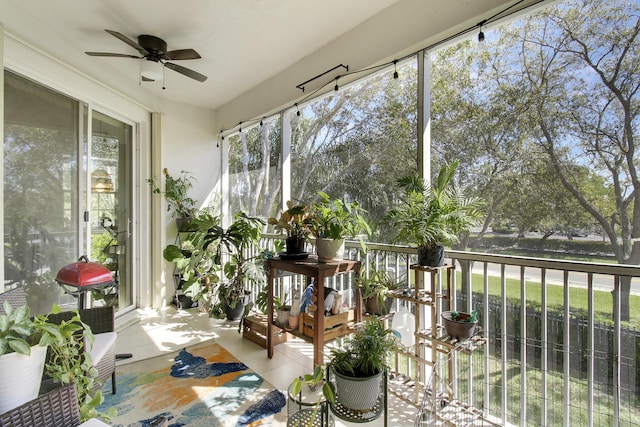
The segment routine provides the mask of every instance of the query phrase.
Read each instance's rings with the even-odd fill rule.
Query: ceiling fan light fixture
[[[142,78],[155,81],[162,80],[163,76],[163,69],[164,65],[160,62],[143,59],[142,58],[140,68],[140,74]]]

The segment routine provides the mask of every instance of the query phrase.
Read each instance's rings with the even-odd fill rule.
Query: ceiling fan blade
[[[195,50],[191,49],[182,49],[178,50],[175,50],[167,52],[166,55],[168,59],[175,60],[183,60],[196,59],[200,59],[201,57]]]
[[[175,71],[200,82],[207,80],[207,76],[205,76],[195,71],[185,67],[171,63],[167,62],[163,65]]]
[[[129,38],[118,32],[113,30],[110,30],[106,29],[105,31],[124,42],[140,52],[140,54],[144,56],[148,54],[148,52],[142,47],[137,43]]]
[[[84,53],[90,56],[107,57],[120,57],[129,58],[140,59],[140,57],[134,55],[124,54],[115,53],[101,52],[86,52]]]

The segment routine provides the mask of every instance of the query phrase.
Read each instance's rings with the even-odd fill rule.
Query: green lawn
[[[612,324],[613,295],[609,292],[595,290],[594,295],[594,310],[596,322]],[[570,308],[572,313],[576,315],[586,315],[588,308],[588,289],[572,287],[569,293]],[[546,284],[547,306],[549,311],[564,312],[564,291],[562,286]],[[526,281],[526,292],[527,306],[539,309],[542,303],[541,285],[537,282]],[[634,329],[640,329],[640,296],[630,295],[630,322],[623,322],[622,326]],[[521,302],[520,280],[507,278],[506,282],[507,298],[516,303]],[[489,296],[501,297],[501,282],[499,277],[489,276]],[[484,288],[482,274],[473,274],[473,292],[483,294]],[[460,272],[458,270],[456,281],[461,284]]]

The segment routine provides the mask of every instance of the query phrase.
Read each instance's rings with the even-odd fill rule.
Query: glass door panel
[[[115,286],[92,291],[92,305],[114,305],[118,310],[133,304],[133,298],[131,274],[131,190],[129,184],[131,180],[131,162],[132,126],[98,112],[92,111],[92,131],[89,166],[90,176],[90,216],[89,230],[91,237],[91,259],[104,265],[112,272]]]
[[[79,143],[80,116],[78,101],[5,70],[5,130],[3,146],[4,182],[3,214],[4,218],[4,282],[2,286],[5,290],[25,285],[32,314],[50,312],[53,302],[62,303],[66,300],[61,297],[61,289],[54,279],[59,269],[78,259],[80,244],[79,196],[80,192]]]

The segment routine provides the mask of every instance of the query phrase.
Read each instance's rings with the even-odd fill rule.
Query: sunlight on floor
[[[207,340],[214,339],[247,366],[285,394],[292,380],[296,377],[313,371],[313,348],[311,344],[290,335],[288,340],[274,348],[274,357],[268,360],[266,350],[253,342],[243,338],[238,327],[238,322],[223,321],[209,318],[207,314],[200,312],[197,308],[186,310],[178,310],[172,306],[161,310],[150,309],[138,310],[129,316],[122,326],[119,325],[116,349],[117,353],[132,353],[132,358],[118,361],[118,366],[160,355],[171,353]],[[389,395],[388,402],[388,425],[394,427],[413,426],[417,409]],[[384,426],[383,417],[367,424],[367,426]],[[335,426],[364,425],[348,423],[337,420]]]

